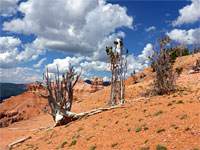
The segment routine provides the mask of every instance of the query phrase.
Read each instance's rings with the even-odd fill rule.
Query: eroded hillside
[[[24,142],[17,145],[13,149],[74,149],[72,150],[87,149],[107,150],[111,149],[142,150],[149,149],[155,149],[160,144],[168,149],[183,150],[192,150],[196,148],[200,149],[200,100],[200,73],[192,74],[188,75],[189,65],[193,65],[196,58],[200,57],[200,53],[193,56],[191,55],[178,58],[174,66],[177,67],[183,67],[183,72],[177,80],[177,84],[180,90],[172,94],[168,95],[148,97],[143,97],[141,96],[149,86],[152,81],[152,77],[153,75],[149,67],[137,75],[138,77],[141,73],[145,73],[147,76],[141,79],[138,84],[132,84],[132,78],[128,78],[126,81],[126,102],[122,108],[118,108],[95,115],[78,121],[68,126],[56,127],[48,131],[44,130],[54,123],[50,115],[46,114],[23,121],[14,123],[8,127],[0,129],[1,135],[0,146],[6,149],[9,144],[17,140],[30,135],[32,138]],[[82,112],[101,107],[107,107],[110,91],[110,87],[106,87],[106,88],[91,94],[78,103],[74,103],[72,107],[72,112]],[[46,104],[47,100],[39,99],[33,96],[29,102]],[[6,105],[11,111],[14,107],[12,102],[15,99],[9,99]],[[21,104],[27,105],[25,99],[29,99],[29,95],[21,95]],[[36,104],[35,110],[40,111]],[[29,111],[34,113],[34,111],[28,108]]]

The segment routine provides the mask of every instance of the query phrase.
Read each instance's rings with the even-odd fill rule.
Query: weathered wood
[[[145,99],[150,99],[145,97],[141,97],[136,99],[130,100],[126,100],[125,103],[128,103],[138,101]]]
[[[34,129],[30,129],[16,128],[7,128],[10,130],[18,130],[31,131],[35,131],[39,130],[46,129],[46,127],[41,127]]]
[[[27,136],[27,137],[21,139],[14,142],[10,144],[9,145],[10,148],[19,143],[21,143],[31,138],[31,136]]]

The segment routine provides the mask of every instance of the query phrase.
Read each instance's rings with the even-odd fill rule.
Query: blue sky
[[[33,82],[37,80],[42,80],[42,75],[45,71],[45,68],[48,67],[51,73],[55,73],[57,64],[61,72],[65,72],[71,62],[79,72],[82,67],[82,79],[89,79],[95,76],[103,77],[106,81],[110,77],[108,56],[107,58],[104,48],[108,45],[113,45],[113,41],[122,38],[124,39],[124,47],[129,49],[129,53],[127,57],[128,63],[128,74],[129,76],[133,69],[140,71],[146,68],[149,62],[148,57],[152,52],[155,42],[162,34],[167,35],[172,39],[173,43],[179,45],[183,43],[191,49],[194,42],[200,45],[200,29],[199,25],[200,15],[200,0],[176,1],[152,1],[148,0],[144,1],[126,0],[59,0],[30,0],[26,1],[14,0],[0,0],[0,12],[1,18],[0,27],[1,31],[0,44],[0,78],[1,82],[24,83]]]

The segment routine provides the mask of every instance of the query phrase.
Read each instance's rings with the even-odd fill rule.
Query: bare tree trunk
[[[70,63],[69,69],[67,73],[62,75],[62,81],[60,81],[59,76],[59,71],[57,67],[57,78],[55,75],[55,83],[53,83],[54,89],[54,96],[53,96],[51,79],[49,76],[47,67],[47,75],[45,76],[46,82],[46,84],[42,86],[45,88],[46,94],[46,95],[41,94],[39,90],[39,96],[46,98],[47,98],[50,106],[51,112],[48,112],[48,111],[44,109],[47,112],[52,115],[53,118],[56,123],[56,125],[61,124],[61,125],[70,120],[72,115],[71,110],[73,98],[73,88],[77,82],[81,74],[80,74],[76,76],[76,74],[73,69],[73,68]],[[66,101],[66,91],[68,94],[68,101]],[[67,116],[69,117],[68,119],[65,117],[63,116]],[[77,76],[76,77],[76,78],[73,77]]]
[[[111,63],[111,74],[112,72],[111,79],[111,91],[109,104],[112,105],[114,105],[114,64]]]

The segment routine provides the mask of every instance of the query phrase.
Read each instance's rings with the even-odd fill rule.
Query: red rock
[[[94,77],[91,79],[92,85],[92,92],[95,92],[100,90],[103,89],[103,78],[99,77]]]

